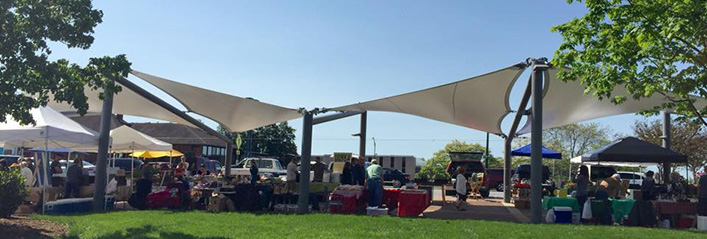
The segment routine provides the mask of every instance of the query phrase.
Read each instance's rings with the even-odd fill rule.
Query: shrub
[[[0,171],[0,217],[10,217],[17,209],[21,205],[28,193],[28,189],[25,185],[25,178],[16,170],[10,170],[8,171]]]

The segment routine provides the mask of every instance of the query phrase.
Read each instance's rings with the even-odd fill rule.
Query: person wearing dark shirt
[[[207,170],[205,165],[203,164],[199,167],[201,168],[197,171],[197,175],[210,175],[210,172]]]
[[[649,171],[645,174],[646,178],[642,180],[641,190],[642,198],[643,201],[655,200],[657,195],[655,194],[656,189],[654,176],[654,172],[653,171]]]
[[[66,180],[64,197],[67,198],[72,198],[70,197],[79,198],[79,190],[81,183],[82,171],[81,167],[82,163],[80,159],[75,159],[72,165],[68,167],[66,175]]]
[[[0,159],[0,171],[9,171],[9,169],[5,160],[6,159]]]
[[[356,185],[364,186],[366,178],[365,173],[366,175],[365,169],[361,161],[355,158],[351,158],[351,163],[353,164],[352,168],[352,172],[353,184]]]
[[[136,191],[131,196],[128,202],[131,207],[142,210],[147,209],[146,200],[147,202],[147,197],[152,191],[152,182],[147,175],[143,175],[143,178],[136,182]]]
[[[350,185],[353,183],[352,174],[352,166],[350,162],[345,162],[342,172],[340,176],[340,183],[343,185]]]
[[[60,162],[61,156],[57,155],[52,161],[50,165],[49,175],[51,175],[51,181],[52,187],[60,187],[62,184],[62,177],[58,176],[54,176],[55,174],[59,174],[63,173]]]
[[[259,179],[259,174],[258,176],[259,171],[258,167],[257,162],[256,160],[251,160],[250,171],[251,180],[251,184],[256,184],[256,183]]]
[[[702,216],[707,216],[707,167],[706,165],[702,171],[706,173],[699,178],[698,198],[698,214]]]

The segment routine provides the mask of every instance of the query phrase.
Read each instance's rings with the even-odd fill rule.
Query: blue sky
[[[551,27],[583,15],[585,10],[582,4],[568,4],[563,1],[412,1],[103,1],[94,2],[95,7],[104,11],[103,23],[96,28],[96,40],[90,50],[68,49],[54,44],[53,58],[66,58],[84,65],[89,57],[126,54],[136,70],[173,80],[242,97],[252,97],[268,103],[294,108],[334,107],[408,92],[455,81],[492,71],[523,61],[529,57],[551,57],[562,40],[559,34],[550,32]],[[368,152],[373,153],[372,137],[377,138],[377,154],[404,154],[427,158],[454,139],[483,144],[485,140],[485,133],[470,129],[409,115],[391,113],[371,112],[368,117]],[[352,117],[314,127],[313,153],[358,152],[358,141],[350,134],[358,132],[358,117]],[[624,115],[597,120],[617,133],[630,134],[633,122],[642,116]],[[490,143],[492,154],[502,156],[502,139],[492,135]],[[524,86],[521,82],[512,90],[511,107],[516,109]],[[302,120],[294,120],[289,123],[298,130],[298,146]],[[130,79],[149,89],[155,89],[134,77]],[[503,123],[504,132],[510,127],[511,115]],[[156,93],[170,102],[177,103],[165,94]],[[146,119],[128,118],[141,121]]]

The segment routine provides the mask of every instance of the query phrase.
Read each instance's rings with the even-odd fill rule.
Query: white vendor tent
[[[9,117],[6,123],[0,123],[0,142],[4,142],[6,147],[21,147],[28,148],[32,147],[45,148],[71,148],[91,146],[97,145],[98,139],[98,134],[94,131],[83,126],[77,123],[55,110],[49,107],[41,107],[30,110],[32,116],[36,123],[35,125],[23,125]]]
[[[522,64],[518,64],[486,74],[455,82],[418,91],[360,103],[332,108],[338,111],[354,111],[358,112],[369,111],[382,111],[409,114],[496,134],[503,135],[500,126],[502,120],[511,110],[509,103],[509,95],[512,87],[525,68]]]
[[[49,107],[41,107],[30,110],[32,116],[36,123],[35,125],[22,125],[9,117],[6,123],[0,123],[0,141],[4,142],[6,147],[10,146],[26,148],[27,147],[33,147],[44,148],[45,153],[42,157],[42,165],[35,170],[42,170],[41,175],[48,175],[47,168],[49,155],[46,151],[50,148],[66,148],[89,147],[97,145],[98,141],[98,134],[90,129],[83,126],[70,119],[57,111]],[[42,176],[41,184],[44,191],[49,182],[47,176]],[[46,196],[46,192],[41,195]],[[38,175],[36,171],[34,175]],[[45,197],[43,201],[47,201]]]
[[[243,98],[188,85],[132,70],[132,74],[144,80],[165,92],[176,99],[190,111],[211,119],[225,126],[233,132],[242,132],[264,126],[302,117],[298,110],[282,107],[261,102],[253,99]]]
[[[121,153],[130,153],[136,151],[168,151],[172,149],[172,144],[162,141],[150,136],[131,128],[127,125],[123,125],[110,131],[110,152]],[[75,151],[90,152],[96,152],[98,147],[86,147],[84,148],[76,148]]]

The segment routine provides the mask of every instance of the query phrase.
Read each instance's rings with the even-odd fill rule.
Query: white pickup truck
[[[286,176],[287,173],[286,170],[277,159],[269,158],[245,158],[237,164],[231,167],[231,175],[250,176],[250,171],[251,161],[256,161],[258,166],[258,174],[267,177],[277,178]],[[221,170],[225,172],[225,168]]]

